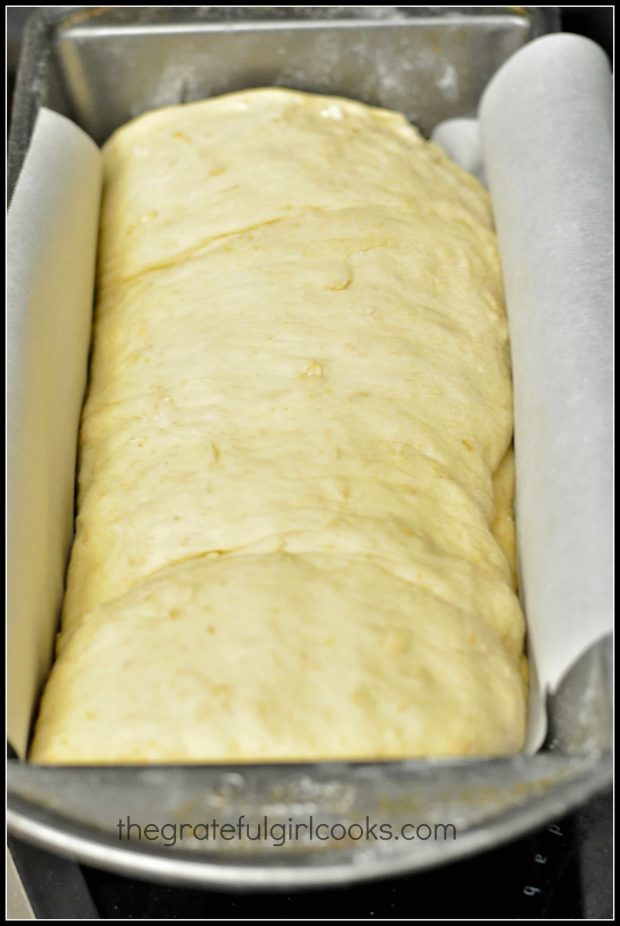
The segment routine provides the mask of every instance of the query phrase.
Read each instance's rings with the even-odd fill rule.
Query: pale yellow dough
[[[341,99],[267,88],[147,113],[117,131],[104,148],[106,174],[91,379],[81,429],[77,532],[70,565],[58,656],[43,697],[31,755],[38,762],[158,762],[406,757],[513,753],[523,746],[525,723],[524,621],[515,592],[511,374],[500,268],[487,193],[399,115]]]

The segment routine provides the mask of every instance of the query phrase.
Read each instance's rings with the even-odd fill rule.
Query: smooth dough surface
[[[104,148],[105,176],[93,358],[80,438],[78,515],[57,658],[44,693],[30,758],[40,762],[156,762],[362,758],[504,754],[521,749],[525,730],[524,620],[515,594],[511,374],[500,266],[487,193],[398,114],[332,97],[266,88],[151,112],[118,129]]]

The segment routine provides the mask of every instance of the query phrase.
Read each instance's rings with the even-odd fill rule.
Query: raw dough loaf
[[[104,148],[106,174],[91,379],[81,427],[78,516],[57,659],[44,694],[31,756],[37,762],[136,762],[372,758],[512,753],[523,745],[525,720],[524,622],[514,589],[511,373],[499,260],[487,192],[397,114],[341,99],[266,88],[151,112],[118,130]]]

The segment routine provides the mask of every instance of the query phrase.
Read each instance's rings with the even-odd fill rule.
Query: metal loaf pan
[[[550,733],[544,749],[536,755],[487,760],[431,760],[349,763],[78,768],[40,767],[9,759],[9,825],[14,834],[93,864],[153,879],[224,886],[268,888],[333,884],[428,867],[495,845],[560,815],[604,786],[610,779],[609,663],[605,649],[597,646],[576,666],[549,705]],[[100,143],[119,125],[147,109],[252,86],[277,85],[352,97],[405,112],[426,134],[445,117],[474,115],[482,89],[504,60],[532,37],[557,28],[557,14],[550,8],[259,8],[219,7],[44,8],[29,21],[17,83],[9,155],[9,192],[14,186],[40,105],[70,116]],[[445,841],[367,840],[289,841],[277,850],[270,842],[242,843],[223,839],[171,847],[144,841],[129,844],[118,840],[117,820],[128,815],[144,822],[234,821],[243,813],[250,822],[261,819],[351,823],[367,818],[392,825],[396,833],[404,823],[454,823],[458,839]]]

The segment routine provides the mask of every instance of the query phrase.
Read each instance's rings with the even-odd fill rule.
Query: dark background
[[[589,802],[583,809],[558,821],[559,832],[548,827],[493,851],[425,873],[364,884],[347,888],[289,894],[242,894],[167,887],[125,878],[66,861],[11,838],[10,848],[36,914],[39,918],[142,918],[147,919],[322,918],[414,918],[605,919],[612,918],[612,798],[610,792]],[[587,36],[602,46],[612,62],[614,22],[613,7],[582,7],[561,7],[562,30]],[[8,105],[10,109],[22,33],[27,16],[39,7],[7,7],[7,35]],[[538,856],[546,859],[544,866],[535,861]]]

